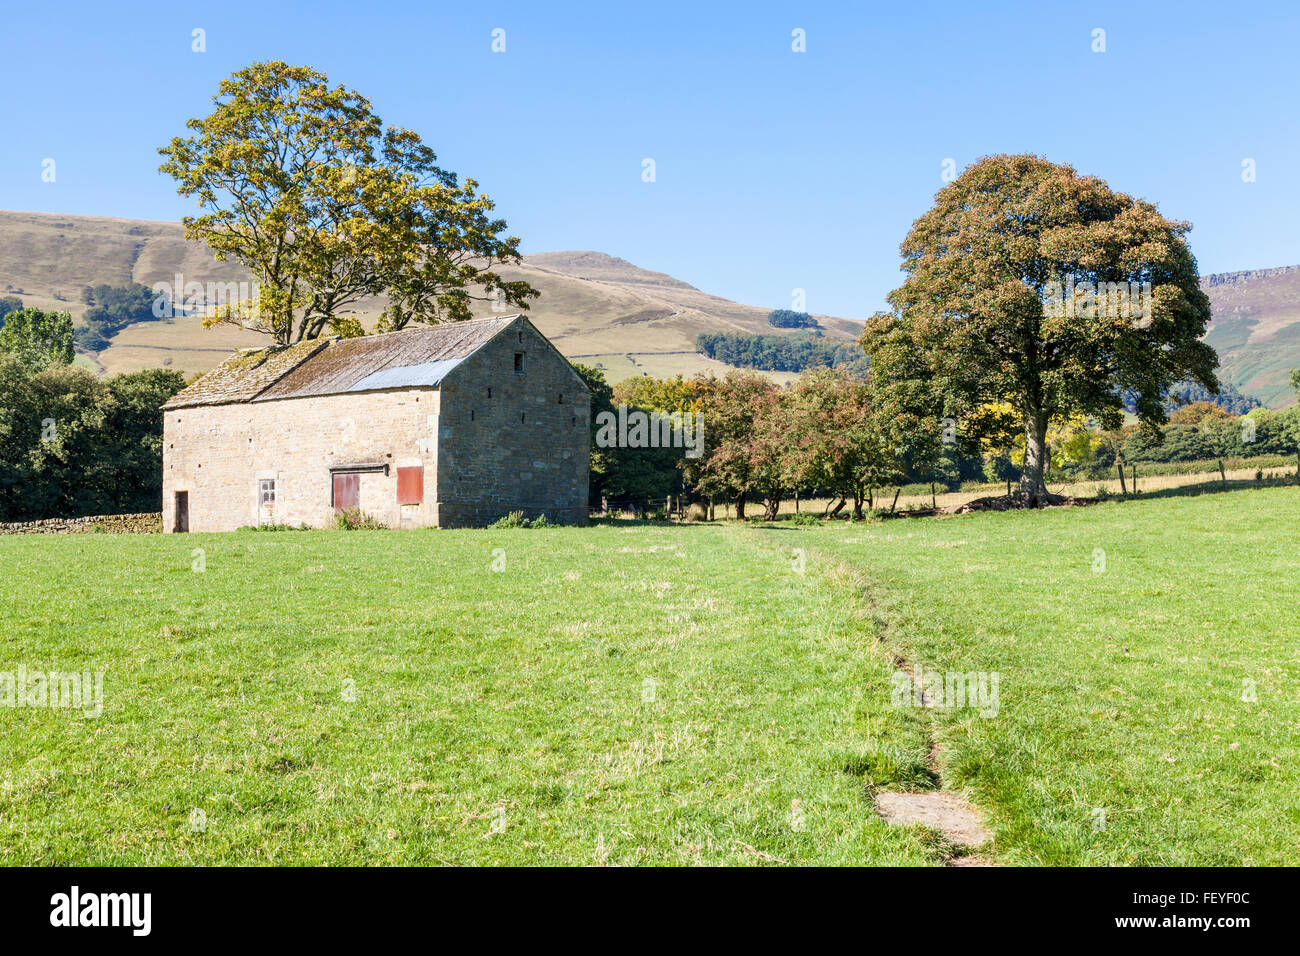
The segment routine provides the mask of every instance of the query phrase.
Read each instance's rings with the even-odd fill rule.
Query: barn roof
[[[403,387],[436,387],[458,364],[520,317],[512,315],[429,326],[355,338],[314,340],[293,345],[240,351],[173,397],[163,407],[168,409],[195,406],[317,396]]]

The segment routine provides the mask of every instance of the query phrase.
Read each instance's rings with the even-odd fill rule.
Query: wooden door
[[[351,509],[359,509],[360,499],[360,473],[339,473],[333,475],[333,503],[335,512]]]

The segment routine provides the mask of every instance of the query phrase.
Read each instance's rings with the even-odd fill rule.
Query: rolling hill
[[[621,259],[591,250],[528,254],[521,265],[500,270],[510,278],[524,278],[543,293],[527,314],[569,358],[603,366],[610,381],[643,374],[658,376],[728,368],[695,352],[695,338],[702,332],[778,333],[767,322],[767,308],[738,303],[706,293],[668,275],[643,269]],[[179,272],[188,282],[238,282],[248,277],[237,264],[215,261],[204,246],[185,241],[179,223],[21,212],[0,211],[0,294],[18,294],[26,305],[70,310],[77,320],[84,310],[80,290],[87,285],[171,282]],[[1206,339],[1220,353],[1220,377],[1275,408],[1295,401],[1288,380],[1290,369],[1300,367],[1300,265],[1205,276],[1201,283],[1211,300],[1214,317]],[[197,317],[181,317],[169,323],[139,323],[120,331],[106,350],[78,359],[109,373],[165,365],[192,373],[212,368],[234,348],[263,344],[261,336],[228,327],[203,329]],[[835,340],[854,341],[861,326],[860,320],[818,316],[823,332]],[[384,303],[374,299],[357,309],[363,318],[377,316]],[[778,380],[793,377],[787,373],[771,373]]]
[[[570,358],[603,366],[610,381],[643,374],[659,376],[729,368],[695,352],[695,338],[702,332],[779,333],[767,323],[768,308],[746,305],[702,292],[687,283],[596,251],[532,253],[518,266],[500,269],[510,279],[524,278],[542,293],[528,311],[529,318]],[[0,294],[19,295],[25,305],[69,310],[77,321],[85,310],[80,290],[99,284],[174,282],[179,272],[186,282],[239,282],[249,278],[238,264],[215,261],[204,245],[187,242],[178,223],[20,212],[0,211]],[[208,370],[236,348],[265,344],[264,337],[227,326],[203,329],[199,317],[180,317],[168,322],[137,323],[120,331],[104,351],[81,357],[108,373],[165,365],[191,373]],[[817,316],[825,335],[838,340],[855,340],[862,323],[851,319]],[[364,321],[383,309],[383,300],[370,300],[357,308]],[[482,303],[481,314],[491,315],[489,304]]]
[[[1300,265],[1213,275],[1203,278],[1202,285],[1212,303],[1214,318],[1205,340],[1218,351],[1221,360],[1220,377],[1271,407],[1278,408],[1293,404],[1296,398],[1289,385],[1289,370],[1300,367]]]

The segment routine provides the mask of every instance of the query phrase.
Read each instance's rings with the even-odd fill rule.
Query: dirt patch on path
[[[980,814],[961,794],[950,791],[930,791],[926,792],[880,792],[874,795],[873,802],[877,811],[889,823],[899,825],[919,824],[940,832],[954,846],[977,849],[989,842],[993,836],[984,825]],[[953,860],[953,865],[973,865],[956,861],[969,858],[958,857]]]

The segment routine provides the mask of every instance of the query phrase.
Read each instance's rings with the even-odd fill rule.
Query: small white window
[[[275,480],[271,479],[265,479],[259,481],[260,502],[261,508],[273,507],[275,502]]]

